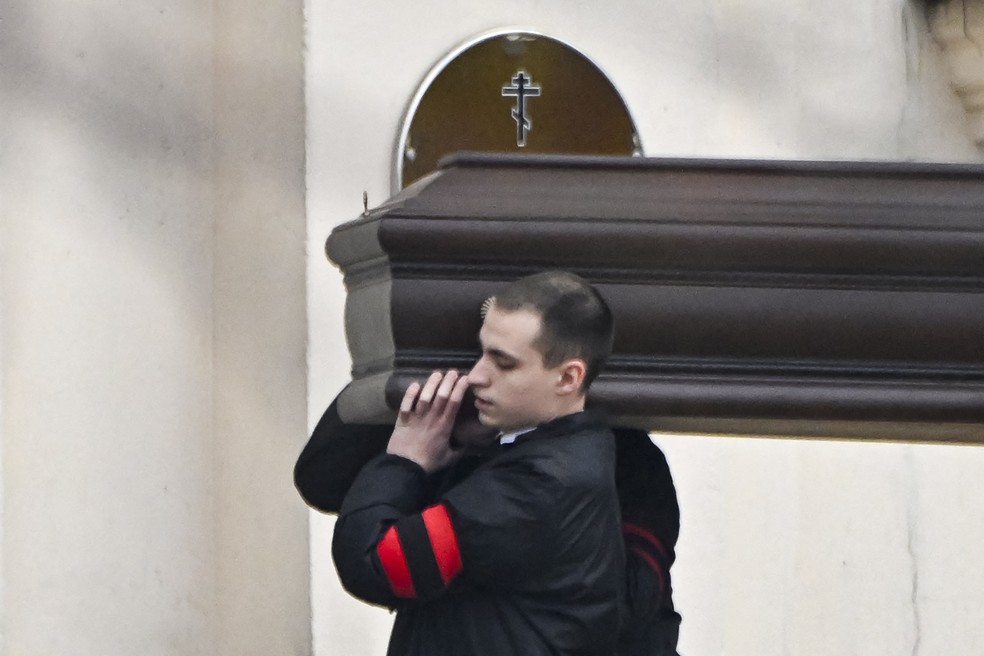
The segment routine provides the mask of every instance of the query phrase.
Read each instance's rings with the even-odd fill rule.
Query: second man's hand
[[[452,463],[461,453],[451,448],[450,437],[455,419],[468,386],[468,377],[450,369],[445,373],[434,371],[423,386],[416,382],[409,386],[403,398],[395,427],[386,449],[387,453],[404,457],[418,464],[427,472],[434,472]]]

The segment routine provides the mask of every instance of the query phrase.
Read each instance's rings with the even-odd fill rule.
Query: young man
[[[333,557],[344,587],[358,598],[398,610],[388,654],[469,655],[610,654],[616,651],[620,606],[624,601],[625,561],[614,476],[615,450],[612,434],[602,419],[584,408],[586,391],[611,351],[612,317],[607,305],[594,289],[572,273],[550,272],[520,279],[498,295],[487,312],[480,335],[482,355],[468,375],[435,372],[423,386],[414,383],[407,391],[385,453],[369,461],[357,476],[342,503],[333,541]],[[464,468],[449,436],[467,387],[472,386],[481,423],[500,432],[501,453]],[[476,443],[489,439],[474,433]]]
[[[679,508],[671,472],[665,456],[644,430],[614,427],[616,447],[616,486],[622,518],[626,552],[626,603],[620,628],[618,656],[676,656],[680,621],[672,600],[671,572],[680,525]],[[326,410],[298,458],[293,477],[298,491],[309,506],[324,513],[337,514],[345,495],[359,471],[373,457],[384,452],[393,428],[385,425],[344,423],[339,415],[337,397]],[[460,410],[450,438],[464,444],[484,444],[495,436],[479,424],[473,403],[464,403]],[[459,476],[495,453],[492,449],[478,449],[456,464],[454,470]]]

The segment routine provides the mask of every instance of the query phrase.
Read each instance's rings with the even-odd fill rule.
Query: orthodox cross
[[[526,112],[526,98],[539,96],[541,92],[541,87],[532,83],[532,78],[527,76],[526,71],[520,70],[511,78],[512,85],[504,86],[501,92],[503,96],[516,96],[516,104],[512,111],[512,115],[517,124],[517,146],[522,147],[526,145],[527,134],[533,125]]]

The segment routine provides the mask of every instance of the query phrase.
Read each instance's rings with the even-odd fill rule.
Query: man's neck
[[[560,412],[548,418],[543,419],[535,425],[514,429],[504,430],[500,433],[499,440],[499,444],[511,444],[520,436],[535,429],[540,426],[565,416],[572,415],[584,411],[585,407],[585,396],[580,396],[578,402],[569,405],[566,412]]]
[[[584,410],[585,406],[586,398],[583,394],[573,399],[568,403],[564,404],[559,407],[558,411],[550,420],[556,419],[565,416],[575,414]]]

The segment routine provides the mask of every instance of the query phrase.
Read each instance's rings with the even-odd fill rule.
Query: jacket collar
[[[512,432],[502,437],[516,436],[512,442],[516,444],[533,439],[565,435],[591,428],[601,428],[606,427],[605,419],[602,413],[592,410],[582,411],[559,417],[530,429]]]

